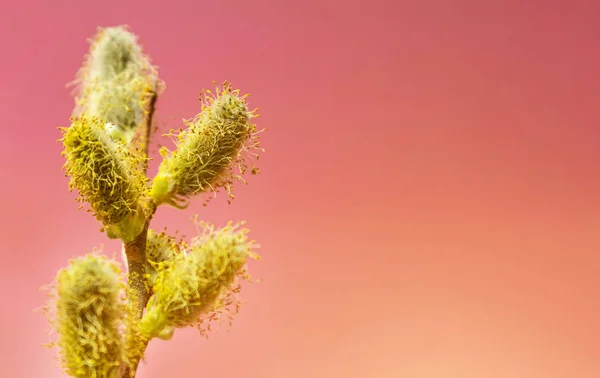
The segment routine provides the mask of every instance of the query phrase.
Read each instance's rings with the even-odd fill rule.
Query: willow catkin
[[[260,149],[256,127],[251,121],[256,115],[248,109],[246,102],[247,95],[241,96],[238,90],[233,90],[230,84],[226,82],[222,88],[217,88],[216,94],[206,90],[201,113],[191,120],[185,121],[187,128],[176,134],[176,149],[171,153],[165,148],[160,150],[164,158],[159,167],[158,173],[153,182],[151,193],[156,204],[164,203],[183,208],[190,196],[210,190],[214,191],[222,187],[230,191],[234,178],[242,178],[233,172],[236,167],[241,175],[246,171],[244,152],[256,156],[250,149]],[[257,173],[256,167],[251,173]]]
[[[69,190],[76,188],[80,195],[78,199],[79,203],[89,202],[92,211],[97,219],[106,227],[109,237],[120,238],[125,242],[131,241],[141,232],[145,217],[141,202],[146,189],[145,183],[146,179],[141,170],[142,158],[133,153],[122,143],[113,139],[105,132],[104,125],[98,118],[88,118],[82,117],[73,119],[70,127],[60,129],[63,135],[62,141],[64,149],[63,154],[66,160],[64,167],[66,175],[70,177]]]
[[[56,302],[55,327],[58,337],[59,356],[63,367],[70,376],[84,378],[113,378],[123,357],[123,341],[120,333],[121,319],[124,313],[121,297],[123,285],[120,279],[120,271],[117,264],[100,255],[90,254],[71,261],[69,266],[59,271],[56,280]]]
[[[129,144],[145,118],[152,95],[157,91],[158,80],[156,68],[152,66],[148,57],[144,54],[137,37],[124,26],[106,28],[99,28],[98,32],[92,39],[90,50],[78,75],[77,81],[79,85],[74,116],[85,115],[89,117],[94,116],[105,122],[116,126],[119,137]]]
[[[248,240],[247,235],[248,230],[242,229],[230,222],[226,227],[216,230],[213,225],[202,223],[203,233],[191,241],[189,248],[189,253],[177,255],[173,260],[159,264],[156,269],[157,274],[153,287],[154,294],[149,301],[147,312],[142,320],[142,330],[152,337],[159,337],[163,331],[175,328],[196,325],[201,321],[201,315],[214,310],[220,305],[219,299],[230,290],[237,277],[242,271],[248,259],[258,257],[252,252],[253,242]]]

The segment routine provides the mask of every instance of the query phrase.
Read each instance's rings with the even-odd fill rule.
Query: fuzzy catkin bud
[[[117,140],[112,139],[105,131],[105,125],[97,118],[89,118],[72,119],[71,127],[59,129],[64,133],[61,141],[64,147],[63,156],[67,159],[64,166],[66,173],[70,177],[69,190],[76,188],[80,194],[79,203],[88,202],[94,215],[106,228],[108,236],[112,238],[120,238],[125,242],[131,241],[141,232],[145,218],[141,203],[142,196],[146,190],[145,177],[139,168],[143,160],[128,150],[124,144]]]
[[[143,54],[141,46],[138,43],[138,39],[135,35],[128,31],[125,26],[116,26],[118,27],[99,28],[97,34],[93,39],[90,49],[90,55],[87,61],[90,70],[89,73],[92,78],[98,78],[101,80],[108,80],[113,78],[126,70],[139,71],[145,68],[149,65],[147,59]]]
[[[148,105],[151,97],[157,90],[157,76],[155,68],[151,65],[148,57],[144,55],[135,35],[122,26],[108,28],[100,28],[97,34],[92,40],[90,51],[79,73],[78,81],[80,85],[79,92],[76,98],[77,107],[74,112],[75,117],[84,114],[91,116],[95,116],[106,122],[116,125],[129,143],[133,140],[137,127],[141,125],[147,112]]]
[[[63,366],[70,376],[85,378],[109,378],[116,377],[118,368],[123,356],[123,346],[122,337],[119,332],[121,319],[124,313],[121,298],[123,285],[120,279],[120,271],[116,262],[110,261],[103,256],[91,254],[71,261],[69,266],[59,271],[56,281],[56,304],[55,325],[57,334],[60,359]]]
[[[169,262],[158,265],[156,278],[153,287],[154,293],[148,304],[148,310],[141,322],[141,326],[145,333],[152,337],[158,337],[174,328],[196,325],[201,321],[200,316],[215,309],[219,304],[219,298],[225,295],[243,269],[249,257],[258,257],[252,253],[253,242],[247,239],[247,229],[239,229],[230,222],[226,227],[216,231],[212,225],[203,222],[204,233],[192,241],[189,253],[179,255]]]
[[[231,85],[226,82],[222,88],[217,88],[215,95],[206,90],[201,113],[191,120],[185,121],[187,128],[176,135],[176,150],[170,153],[164,148],[160,151],[164,158],[159,167],[158,173],[154,180],[151,193],[156,204],[166,203],[178,207],[184,207],[190,196],[210,189],[214,191],[220,187],[226,188],[229,192],[234,178],[242,178],[233,174],[234,165],[242,175],[246,169],[242,153],[251,149],[260,149],[256,126],[249,121],[256,115],[247,108],[246,99],[247,95],[241,97],[238,90],[232,90]]]

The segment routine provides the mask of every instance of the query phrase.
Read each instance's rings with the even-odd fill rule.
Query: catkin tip
[[[118,26],[106,28],[99,28],[98,32],[91,40],[90,52],[86,55],[83,65],[78,73],[75,97],[76,106],[73,113],[76,117],[85,114],[96,117],[115,126],[128,144],[132,143],[138,129],[142,126],[148,115],[153,98],[164,86],[157,76],[157,69],[152,65],[148,56],[144,54],[137,37],[125,26]]]

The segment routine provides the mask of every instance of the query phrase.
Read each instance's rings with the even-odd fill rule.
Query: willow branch
[[[150,221],[156,210],[156,204],[149,198],[145,208],[147,210],[146,219],[143,230],[133,242],[125,244],[124,248],[127,261],[128,271],[127,302],[129,314],[132,318],[128,325],[126,338],[127,360],[121,366],[120,378],[134,378],[137,368],[147,346],[149,340],[140,334],[138,327],[139,322],[142,318],[150,293],[150,289],[145,272],[147,235]],[[156,90],[150,99],[148,113],[142,131],[144,136],[142,142],[142,150],[146,158],[148,157],[153,118],[157,96]],[[148,165],[144,163],[144,173],[146,173]]]
[[[142,143],[142,147],[145,158],[149,156],[149,148],[152,131],[152,121],[155,110],[155,107],[158,95],[157,94],[157,89],[156,87],[152,94],[149,102],[149,106],[148,113],[144,127],[144,135]],[[144,173],[146,173],[148,165],[146,164],[144,167]]]

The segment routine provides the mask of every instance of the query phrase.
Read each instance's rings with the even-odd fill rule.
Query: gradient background
[[[198,90],[225,79],[252,95],[250,105],[260,107],[266,152],[260,162],[262,174],[237,189],[235,202],[228,206],[223,194],[204,209],[197,200],[186,213],[161,207],[153,224],[192,235],[192,213],[221,225],[226,221],[246,219],[264,258],[250,269],[263,283],[246,286],[243,293],[247,302],[228,333],[222,328],[205,340],[193,330],[178,331],[172,342],[152,341],[139,378],[202,377],[294,378],[298,377],[457,378],[600,378],[600,1],[342,1],[338,0],[256,1],[47,1],[2,4],[0,14],[0,92],[2,132],[0,140],[0,219],[1,377],[61,377],[52,351],[37,346],[47,340],[44,317],[32,310],[44,303],[39,291],[69,259],[100,245],[109,256],[120,250],[119,243],[107,241],[90,215],[78,210],[64,176],[56,126],[67,125],[73,102],[64,84],[73,79],[97,25],[130,24],[169,87],[158,103],[157,123],[164,132],[199,111]]]

